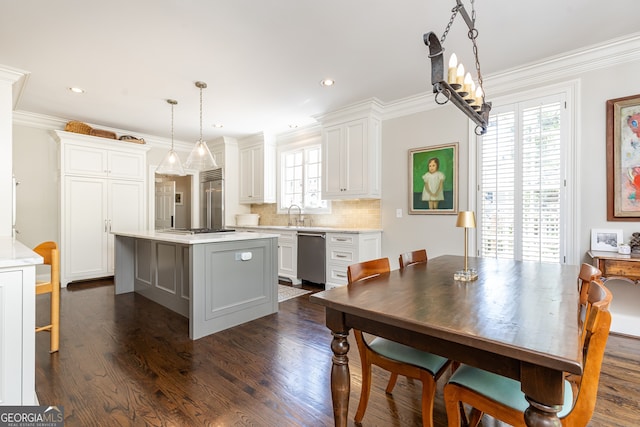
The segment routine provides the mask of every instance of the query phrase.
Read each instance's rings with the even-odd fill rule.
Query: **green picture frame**
[[[409,149],[409,214],[449,214],[454,215],[458,213],[458,142],[449,144]]]

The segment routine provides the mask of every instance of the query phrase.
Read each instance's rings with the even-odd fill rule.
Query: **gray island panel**
[[[116,233],[116,263],[115,274],[116,294],[134,291],[188,318],[190,339],[196,339],[245,322],[276,312],[278,308],[277,291],[277,235],[257,233],[223,233],[224,235],[177,236],[158,232],[148,231],[137,233]]]

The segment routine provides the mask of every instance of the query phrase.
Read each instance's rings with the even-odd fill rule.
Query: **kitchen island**
[[[190,339],[195,339],[277,312],[278,308],[277,275],[277,235],[261,233],[235,232],[196,234],[192,235],[159,231],[115,232],[115,294],[136,292],[188,318]]]

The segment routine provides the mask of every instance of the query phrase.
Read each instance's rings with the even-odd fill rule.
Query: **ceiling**
[[[0,65],[29,72],[26,82],[14,105],[15,110],[120,129],[169,138],[171,113],[166,98],[175,98],[175,139],[188,141],[199,137],[199,91],[194,82],[203,80],[209,87],[203,91],[203,136],[207,141],[220,136],[242,137],[260,132],[277,133],[290,130],[289,125],[303,126],[314,122],[314,117],[375,96],[384,104],[430,91],[430,63],[421,36],[430,30],[441,36],[450,18],[456,0],[134,0],[91,2],[84,0],[60,0],[34,1],[0,0]],[[523,2],[508,0],[476,0],[479,55],[484,76],[637,32],[640,3],[636,0],[616,0],[615,5],[601,0],[542,0]],[[472,51],[461,16],[457,17],[445,42],[445,62],[453,51],[469,66],[473,66]],[[333,87],[322,87],[319,80],[329,77],[337,81]],[[73,86],[84,88],[85,94],[74,94],[67,89]],[[470,13],[472,0],[463,0]],[[213,128],[213,123],[223,123],[222,129]]]

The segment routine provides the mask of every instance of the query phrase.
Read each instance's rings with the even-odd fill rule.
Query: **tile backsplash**
[[[370,228],[381,228],[381,223],[380,200],[350,200],[346,201],[331,201],[331,214],[304,215],[306,225],[326,227],[359,228],[363,229]],[[251,213],[260,214],[259,225],[287,225],[288,219],[288,214],[277,214],[277,204],[255,204],[251,206]],[[298,210],[293,210],[296,214]]]

